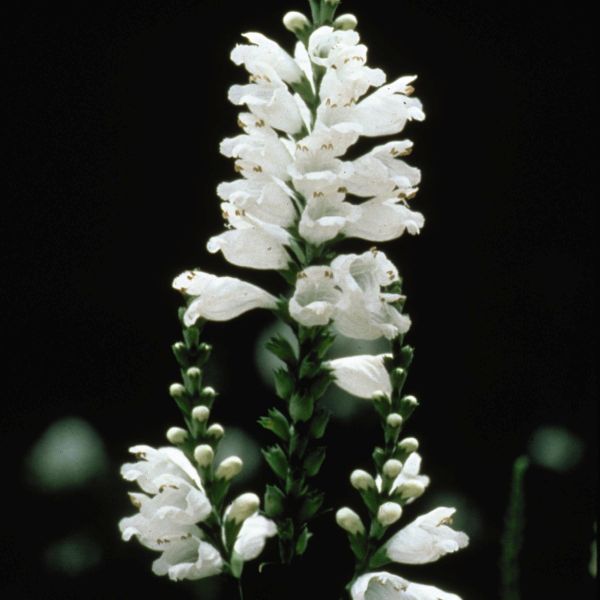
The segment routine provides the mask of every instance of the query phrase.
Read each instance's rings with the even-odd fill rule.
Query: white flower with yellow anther
[[[385,572],[366,574],[358,578],[353,585],[351,590],[352,600],[461,600],[459,596],[445,592],[435,587],[413,583],[395,575]]]
[[[335,382],[340,388],[349,393],[360,398],[371,399],[377,393],[382,393],[389,398],[392,391],[392,386],[388,372],[385,366],[385,358],[391,356],[385,353],[380,355],[362,355],[346,357],[332,360],[325,362],[325,366],[331,369]]]
[[[135,481],[145,493],[130,493],[131,501],[139,511],[136,515],[122,519],[119,526],[123,539],[127,541],[135,536],[143,546],[164,553],[153,565],[153,571],[160,575],[168,575],[173,579],[197,579],[219,573],[223,566],[223,559],[213,547],[202,541],[203,535],[197,525],[211,515],[212,509],[196,470],[182,452],[174,448],[155,449],[147,446],[136,446],[130,450],[140,459],[135,463],[124,464],[121,470],[122,476],[129,481]]]
[[[193,298],[184,315],[184,321],[187,326],[191,326],[200,318],[216,321],[224,321],[232,319],[246,312],[257,308],[274,309],[277,305],[276,298],[264,290],[254,285],[236,278],[228,277],[220,277],[200,271],[187,271],[178,276],[173,283],[173,287],[187,296]]]
[[[399,280],[398,271],[391,261],[389,261],[383,252],[374,249],[359,255],[340,255],[330,264],[343,293],[336,307],[334,326],[339,332],[348,337],[357,339],[372,340],[384,337],[391,339],[409,330],[411,320],[392,305],[403,298],[399,295],[385,292],[385,288]]]
[[[431,512],[421,516],[394,535],[385,545],[387,555],[392,561],[405,564],[422,564],[434,562],[446,554],[453,553],[467,546],[470,538],[464,533],[456,531],[449,526],[456,511],[454,508],[439,507]]]
[[[295,291],[289,302],[289,311],[291,316],[302,325],[309,327],[320,325],[326,325],[334,316],[337,304],[341,297],[341,292],[337,283],[332,269],[328,267],[314,266],[306,269],[298,274]]]

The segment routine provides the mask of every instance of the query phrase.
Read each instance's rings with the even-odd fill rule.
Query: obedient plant
[[[340,254],[339,241],[350,237],[376,244],[419,233],[425,218],[408,205],[418,190],[420,171],[403,160],[413,148],[411,140],[381,140],[365,153],[348,159],[347,151],[361,139],[398,135],[410,121],[425,119],[421,103],[413,95],[414,76],[401,77],[388,83],[384,71],[367,66],[367,50],[355,29],[357,21],[353,15],[334,16],[340,0],[311,0],[312,20],[297,11],[284,16],[284,26],[298,38],[292,54],[260,33],[246,33],[246,42],[235,47],[230,58],[249,73],[249,83],[231,86],[228,99],[240,108],[238,123],[243,132],[222,142],[221,153],[233,159],[237,178],[217,186],[226,230],[208,240],[207,249],[239,267],[274,271],[286,281],[289,291],[278,297],[245,280],[193,270],[176,277],[172,286],[184,296],[180,314],[184,339],[172,346],[183,380],[170,386],[170,394],[181,410],[183,426],[167,430],[168,446],[156,449],[142,445],[131,449],[137,460],[122,467],[122,476],[142,488],[130,498],[139,512],[119,523],[125,541],[135,536],[143,545],[160,554],[153,564],[154,573],[176,580],[225,575],[240,580],[245,563],[258,558],[270,538],[277,538],[279,561],[287,566],[309,550],[314,518],[329,504],[315,482],[332,441],[327,436],[329,415],[319,402],[332,382],[350,394],[371,401],[381,425],[382,437],[373,450],[373,472],[354,470],[349,481],[360,497],[362,515],[347,506],[336,511],[337,524],[346,532],[355,563],[346,592],[354,600],[443,600],[459,598],[434,587],[415,583],[382,569],[395,563],[415,565],[432,562],[467,545],[467,536],[450,528],[455,509],[442,506],[402,526],[403,509],[425,493],[430,479],[422,474],[418,440],[401,434],[419,402],[403,392],[413,352],[403,341],[411,323],[404,311],[399,271],[381,249],[372,246],[357,254]],[[256,308],[270,311],[293,331],[293,337],[274,336],[267,347],[284,365],[274,373],[278,403],[258,423],[274,435],[273,445],[262,451],[273,476],[261,499],[253,492],[230,498],[230,484],[243,467],[242,458],[231,457],[215,465],[215,454],[226,429],[211,420],[217,392],[204,385],[204,370],[212,350],[200,337],[206,322],[227,321]],[[388,339],[389,353],[329,359],[328,352],[338,333],[357,340]]]

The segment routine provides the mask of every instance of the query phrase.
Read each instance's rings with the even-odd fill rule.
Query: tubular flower
[[[395,575],[385,572],[369,573],[358,578],[351,589],[352,600],[461,600],[459,596],[446,592],[434,587],[413,583]]]
[[[407,504],[412,502],[418,497],[423,494],[430,483],[430,477],[420,474],[422,458],[417,452],[413,452],[403,464],[400,472],[394,480],[390,490],[390,494],[399,494],[403,500],[405,500]],[[378,490],[382,491],[382,479],[378,476],[376,483]]]
[[[449,553],[453,553],[467,546],[470,538],[465,534],[454,530],[448,526],[457,509],[440,507],[418,518],[395,534],[386,544],[386,549],[388,557],[395,562],[406,564],[424,564],[436,561],[443,556]]]
[[[176,277],[173,283],[174,288],[184,294],[193,298],[184,315],[184,321],[187,326],[193,325],[200,318],[215,321],[224,321],[232,319],[250,310],[257,308],[274,309],[277,304],[276,298],[264,290],[250,283],[231,277],[220,277],[200,271],[187,271]]]
[[[389,375],[383,360],[389,355],[383,354],[381,355],[367,355],[353,356],[326,361],[325,365],[331,369],[336,383],[340,388],[351,394],[361,398],[370,399],[377,393],[382,393],[389,398],[392,391],[392,387]]]

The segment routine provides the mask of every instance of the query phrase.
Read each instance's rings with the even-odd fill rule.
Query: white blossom
[[[392,386],[388,372],[385,366],[385,360],[388,354],[379,355],[363,355],[353,356],[326,361],[324,365],[331,369],[333,374],[335,383],[346,392],[361,398],[372,399],[374,394],[381,392],[389,398],[392,392]]]
[[[467,546],[470,538],[464,533],[456,531],[448,526],[457,509],[440,507],[418,518],[395,534],[386,544],[387,555],[393,561],[405,564],[423,564],[436,561],[446,554],[455,552]]]
[[[257,77],[263,77],[269,74],[270,70],[274,71],[283,82],[290,83],[299,82],[304,75],[292,57],[276,43],[262,34],[254,32],[250,32],[243,35],[251,45],[237,45],[231,53],[231,59],[237,65],[244,65],[249,73]]]
[[[334,322],[335,328],[345,336],[356,339],[373,340],[381,337],[392,338],[407,331],[410,326],[410,319],[393,306],[394,302],[401,300],[403,296],[384,292],[384,288],[399,280],[397,269],[382,251],[372,250],[360,255],[340,255],[333,261],[331,266],[343,292],[342,296],[336,307]]]
[[[187,271],[176,277],[173,283],[173,287],[184,294],[194,298],[185,312],[184,319],[186,326],[191,326],[200,318],[216,321],[224,321],[232,319],[250,310],[257,308],[274,309],[277,305],[276,298],[264,290],[254,285],[236,278],[228,277],[220,277],[200,271]]]
[[[273,521],[258,514],[254,514],[246,519],[242,526],[234,544],[234,554],[245,562],[253,560],[261,554],[266,544],[267,539],[277,535],[277,526]]]
[[[314,266],[306,269],[298,275],[295,292],[289,303],[290,315],[301,324],[308,327],[328,324],[335,312],[335,308],[341,297],[341,292],[337,285],[333,271],[327,267]]]
[[[353,585],[351,590],[352,600],[461,600],[459,596],[446,592],[434,587],[413,583],[395,575],[385,572],[368,573],[358,578]]]
[[[203,541],[203,535],[198,525],[211,514],[212,508],[203,488],[197,471],[181,451],[174,448],[155,449],[147,446],[136,446],[130,450],[140,459],[135,463],[125,464],[120,471],[127,481],[135,481],[145,493],[130,493],[132,502],[139,512],[133,516],[122,519],[118,525],[125,542],[135,537],[146,547],[164,554],[153,563],[153,571],[160,575],[168,575],[173,579],[197,579],[219,573],[223,566],[223,559],[215,548]]]

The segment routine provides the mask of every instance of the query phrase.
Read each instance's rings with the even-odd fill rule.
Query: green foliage
[[[274,445],[267,449],[262,451],[266,461],[276,475],[281,479],[285,479],[287,475],[289,465],[287,456],[283,450],[279,445]]]

